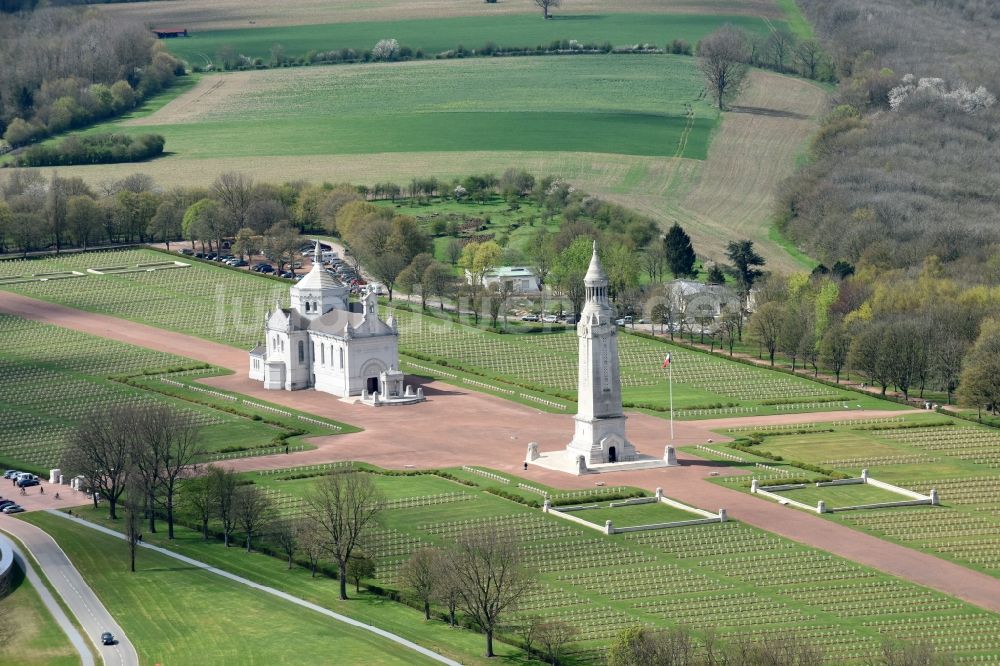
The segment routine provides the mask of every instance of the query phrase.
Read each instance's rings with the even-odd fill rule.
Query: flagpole
[[[672,388],[672,362],[668,366],[669,401],[670,417],[670,435],[671,443],[673,446],[674,440],[674,432],[673,411]]]

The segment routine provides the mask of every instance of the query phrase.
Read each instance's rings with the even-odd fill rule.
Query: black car
[[[0,500],[0,510],[1,510],[9,506],[16,504],[13,500],[5,499],[4,500]]]
[[[104,632],[101,636],[101,641],[103,645],[115,645],[117,641],[115,639],[111,632]]]

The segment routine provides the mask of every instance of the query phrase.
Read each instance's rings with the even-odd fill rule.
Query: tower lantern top
[[[596,239],[593,244],[593,254],[584,280],[586,287],[606,287],[608,284],[608,277],[603,268],[600,262],[597,251]]]

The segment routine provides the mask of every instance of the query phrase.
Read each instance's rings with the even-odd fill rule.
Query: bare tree
[[[239,172],[226,172],[219,175],[212,187],[212,193],[214,197],[222,205],[222,212],[225,222],[220,228],[220,242],[222,235],[228,236],[247,225],[248,212],[254,201],[254,185],[252,179]]]
[[[731,25],[724,25],[701,41],[698,46],[699,67],[706,79],[707,85],[717,104],[719,110],[725,110],[728,101],[735,97],[741,88],[747,71],[746,60],[746,41],[744,33]]]
[[[277,546],[281,552],[287,556],[287,568],[291,571],[293,564],[293,559],[300,546],[299,539],[299,531],[294,520],[287,518],[282,518],[271,523],[269,533],[273,541]]]
[[[563,655],[567,646],[575,639],[577,632],[573,626],[559,620],[551,620],[540,624],[536,629],[536,639],[551,666],[556,666]]]
[[[482,531],[467,532],[458,539],[453,551],[452,565],[458,580],[459,607],[482,629],[486,636],[486,657],[494,657],[493,640],[496,629],[504,616],[515,609],[522,598],[534,584],[534,576],[522,567],[519,544],[512,534],[501,530],[490,529]]]
[[[94,494],[95,507],[98,500],[98,494],[109,503],[109,517],[113,520],[117,519],[117,505],[124,491],[134,444],[134,430],[131,409],[117,407],[106,411],[95,411],[87,416],[73,434],[64,459],[64,467],[86,477],[87,484]]]
[[[801,42],[795,48],[795,57],[799,64],[802,74],[808,78],[813,79],[817,78],[817,71],[823,61],[823,53],[822,48],[816,40],[809,39]]]
[[[543,10],[543,15],[544,19],[550,19],[550,9],[555,8],[560,6],[562,0],[534,0],[536,5]]]
[[[775,355],[785,319],[785,309],[781,303],[772,301],[762,304],[750,319],[750,333],[768,352],[770,363],[773,367]]]
[[[236,522],[236,492],[238,487],[235,473],[231,470],[213,466],[210,473],[211,481],[215,489],[215,515],[222,523],[225,547],[229,547],[231,536]]]
[[[774,69],[780,72],[786,71],[786,62],[791,54],[795,46],[795,35],[787,28],[781,27],[772,30],[768,36],[766,47],[771,59],[771,64]]]
[[[141,540],[141,533],[146,494],[144,485],[139,475],[132,473],[126,477],[126,488],[123,498],[125,513],[125,535],[129,550],[130,564],[130,572],[135,572],[136,551]]]
[[[206,472],[200,476],[186,479],[183,483],[183,491],[181,495],[183,505],[190,510],[200,523],[203,540],[208,540],[208,522],[216,515],[218,503],[217,492],[217,486],[214,482],[215,476],[214,467],[209,467]]]
[[[181,479],[187,474],[200,450],[200,431],[197,425],[189,418],[168,410],[168,414],[159,414],[156,422],[149,423],[150,433],[159,438],[158,453],[160,460],[162,499],[166,514],[169,539],[174,539],[175,507],[178,487]]]
[[[372,526],[385,504],[384,496],[368,474],[352,470],[322,477],[307,498],[308,512],[324,539],[327,551],[332,555],[337,565],[341,600],[347,600],[347,565],[353,551],[359,544],[366,530]]]
[[[300,550],[305,555],[310,567],[311,577],[315,577],[319,562],[326,550],[326,541],[324,535],[319,531],[318,526],[313,520],[307,519],[302,519],[296,525],[296,532]]]
[[[270,521],[271,517],[272,504],[267,495],[254,485],[238,486],[234,498],[234,505],[233,509],[236,525],[246,534],[246,552],[251,552],[253,535],[263,530]]]
[[[438,580],[437,567],[441,562],[439,549],[434,548],[422,548],[413,552],[410,557],[402,566],[399,573],[401,581],[423,604],[425,619],[430,621],[430,602],[435,596],[435,590]]]
[[[456,616],[460,595],[461,580],[451,565],[452,552],[440,550],[437,554],[437,561],[434,566],[435,578],[433,587],[434,599],[448,610],[449,623],[452,627],[456,625]]]

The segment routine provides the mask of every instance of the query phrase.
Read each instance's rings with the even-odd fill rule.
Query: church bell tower
[[[575,432],[566,452],[575,459],[582,455],[588,465],[631,461],[636,459],[635,447],[625,438],[625,417],[622,409],[621,388],[615,313],[608,299],[608,278],[600,263],[595,242],[592,258],[585,277],[586,299],[577,328],[579,344],[578,412],[575,417]]]

